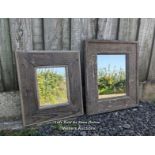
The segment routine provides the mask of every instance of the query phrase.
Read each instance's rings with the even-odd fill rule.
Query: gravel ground
[[[95,115],[91,116],[86,116],[86,115],[76,118],[78,119],[70,120],[58,121],[40,126],[35,128],[31,128],[22,130],[10,131],[2,131],[1,130],[0,135],[38,135],[42,136],[51,135],[55,135],[60,136],[58,135],[71,136],[75,135],[78,136],[99,136],[97,135],[104,136],[108,136],[108,135],[112,136],[120,135],[125,136],[130,135],[128,136],[137,135],[155,135],[155,104],[151,103],[140,103],[138,107],[119,111]]]

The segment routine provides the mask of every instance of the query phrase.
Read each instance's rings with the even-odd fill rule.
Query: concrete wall
[[[0,120],[17,120],[21,119],[21,107],[19,93],[18,91],[13,91],[15,92],[11,91],[13,92],[4,92],[0,93]]]

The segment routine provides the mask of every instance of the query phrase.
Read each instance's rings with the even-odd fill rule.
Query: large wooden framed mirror
[[[22,51],[16,51],[16,59],[18,71],[19,86],[20,88],[22,110],[23,120],[24,126],[26,126],[51,120],[55,120],[78,116],[83,114],[82,86],[81,81],[81,76],[80,57],[79,52],[73,51],[30,51],[26,52]]]
[[[91,40],[86,41],[85,62],[85,68],[86,98],[86,108],[87,114],[94,114],[98,113],[112,111],[132,107],[136,106],[138,103],[138,59],[137,46],[137,42],[131,42],[113,41]]]

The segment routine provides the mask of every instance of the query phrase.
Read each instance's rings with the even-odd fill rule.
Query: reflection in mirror
[[[59,67],[55,66],[53,67],[37,67],[36,70],[36,75],[37,87],[39,104],[40,108],[53,105],[58,105],[68,103],[67,79],[66,72],[66,68],[64,67]]]
[[[115,97],[124,96],[126,95],[126,55],[108,55],[102,54],[104,55],[97,55],[97,71],[98,89],[98,99],[111,98]]]

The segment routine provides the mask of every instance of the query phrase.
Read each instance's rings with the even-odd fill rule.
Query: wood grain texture
[[[53,18],[49,18],[51,19],[44,19],[44,35],[45,49],[48,50],[56,50],[65,49],[69,49],[70,44],[70,40],[69,23],[69,19],[63,19],[57,18],[59,19]]]
[[[86,87],[85,91],[86,97],[86,110],[87,114],[94,114],[122,109],[132,107],[137,105],[138,103],[138,89],[137,68],[137,44],[136,42],[130,43],[132,42],[111,41],[98,41],[88,40],[86,43],[85,64],[85,75]],[[127,95],[123,97],[119,97],[99,100],[98,97],[97,75],[97,67],[96,69],[97,62],[96,57],[98,53],[103,54],[114,54],[114,53],[118,54],[118,53],[127,55],[127,76],[126,80],[127,80],[126,86],[127,88],[127,92],[126,90]]]
[[[36,50],[43,50],[44,46],[43,41],[43,19],[39,18],[33,18],[32,21],[32,33],[33,45],[33,49]]]
[[[138,18],[121,18],[120,20],[119,27],[118,38],[119,40],[128,41],[136,41],[137,37],[138,30],[139,20]]]
[[[32,36],[32,20],[28,18],[13,18],[15,19],[10,19],[10,25],[11,37],[12,47],[13,51],[18,50],[28,50],[26,51],[33,49]]]
[[[62,49],[65,50],[69,50],[70,48],[70,32],[71,34],[70,29],[70,20],[72,19],[65,18],[63,19],[62,20]]]
[[[10,27],[11,43],[13,54],[13,64],[14,68],[15,82],[15,89],[18,89],[18,84],[17,73],[15,57],[15,51],[18,50],[24,50],[26,51],[31,50],[33,49],[32,34],[32,23],[31,19],[25,18],[13,18],[15,19],[11,18],[13,19],[9,19]]]
[[[139,77],[140,81],[144,81],[147,80],[147,72],[149,65],[150,57],[153,41],[154,32],[155,24],[155,19],[146,18],[146,19],[144,18],[140,20],[140,26],[138,38],[139,44]]]
[[[139,19],[137,18],[121,18],[119,22],[118,37],[119,40],[128,41],[133,42],[131,41],[136,41],[137,39],[139,24]],[[138,73],[137,71],[137,75],[138,77]],[[138,61],[138,60],[139,59],[135,60]]]
[[[101,18],[99,19],[98,20],[98,30],[97,37],[98,39],[102,39],[107,40],[105,39],[110,40],[116,40],[117,36],[118,20],[117,18]]]
[[[84,44],[86,39],[94,39],[96,38],[97,20],[92,18],[75,18],[71,19],[71,50],[79,50],[80,52],[81,62],[82,78],[84,79],[84,63],[85,44]],[[83,80],[82,79],[83,86],[84,88],[84,80]]]
[[[11,36],[11,47],[13,52],[12,56],[14,77],[14,88],[18,90],[16,71],[16,65],[14,59],[14,51],[18,49],[27,49],[25,50],[34,49],[39,50],[44,48],[44,41],[46,45],[45,49],[75,49],[81,51],[82,64],[83,64],[84,42],[85,39],[106,39],[110,40],[117,39],[121,40],[132,41],[138,39],[140,47],[139,58],[139,71],[140,75],[139,76],[141,81],[147,80],[147,78],[150,80],[154,80],[155,75],[154,66],[155,57],[154,46],[151,53],[152,46],[152,42],[154,35],[154,19],[143,19],[129,18],[131,19],[125,18],[119,19],[113,18],[85,19],[87,18],[79,19],[67,19],[69,18],[61,19],[20,19],[14,18],[16,19],[9,19],[10,31],[9,36]],[[2,74],[3,70],[1,65],[0,70],[0,91],[4,90],[3,78]]]
[[[1,79],[0,84],[1,82],[0,87],[4,86],[4,88],[0,88],[2,90],[4,89],[6,91],[15,89],[14,88],[14,75],[13,68],[12,53],[10,40],[9,27],[8,19],[0,19],[0,66],[1,64],[0,69],[0,81]],[[3,81],[3,85],[2,83]]]
[[[28,52],[17,52],[16,55],[17,64],[20,88],[22,103],[22,107],[23,119],[24,125],[29,125],[38,123],[51,120],[64,119],[62,118],[69,117],[78,116],[83,114],[82,92],[81,77],[80,61],[80,57],[79,52],[75,51],[65,51],[67,52],[61,51],[32,51]],[[64,66],[64,65],[68,67],[69,87],[69,93],[70,95],[69,100],[69,104],[59,106],[55,106],[43,109],[39,109],[39,103],[37,95],[37,89],[35,75],[35,71],[34,67],[41,66],[53,66],[55,65],[59,65]]]
[[[152,81],[150,80],[155,81],[155,40],[154,38],[154,42],[152,50],[151,61],[150,59],[151,63],[150,61],[150,66],[148,75],[148,79],[146,80],[148,80]]]
[[[90,19],[82,18],[76,18],[74,19],[75,18],[71,19],[71,49],[74,50],[81,50],[81,54],[82,53],[84,49],[83,50],[84,46],[84,40],[89,39],[95,39],[96,33],[96,19],[88,18]]]
[[[2,76],[2,71],[1,58],[0,61],[0,92],[4,91],[3,81]]]
[[[71,50],[79,50],[80,52],[81,65],[82,81],[83,97],[85,103],[85,97],[84,92],[85,87],[84,74],[85,67],[84,65],[84,61],[85,45],[85,40],[88,39],[95,39],[97,34],[96,35],[97,25],[97,21],[96,19],[88,18],[75,18],[71,19]],[[85,108],[85,105],[84,106]]]

